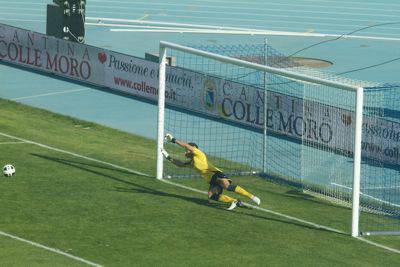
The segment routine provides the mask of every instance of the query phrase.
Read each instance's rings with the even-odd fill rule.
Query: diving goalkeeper
[[[210,163],[208,161],[206,156],[198,147],[195,143],[186,143],[175,138],[170,134],[168,134],[164,137],[167,141],[178,145],[185,149],[186,149],[185,156],[189,160],[185,162],[172,158],[165,149],[161,151],[165,158],[178,167],[191,167],[201,174],[205,181],[209,184],[208,197],[213,200],[231,204],[227,210],[232,210],[237,207],[242,205],[241,201],[222,194],[223,188],[247,197],[253,201],[258,205],[260,205],[260,199],[237,185],[233,185],[232,180],[227,177],[221,170],[215,167]]]

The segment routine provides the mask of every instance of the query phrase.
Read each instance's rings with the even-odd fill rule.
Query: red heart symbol
[[[102,53],[98,53],[98,57],[99,61],[103,64],[107,59],[107,55],[105,53],[101,52]]]

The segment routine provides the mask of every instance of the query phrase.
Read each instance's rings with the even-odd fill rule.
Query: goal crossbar
[[[227,63],[260,71],[278,75],[291,79],[299,80],[304,82],[308,82],[317,84],[329,86],[344,90],[351,91],[357,91],[361,87],[356,86],[328,80],[297,73],[272,67],[250,62],[209,52],[173,43],[170,42],[160,41],[160,51],[168,48],[180,51],[189,53],[195,55],[202,56],[222,62]]]

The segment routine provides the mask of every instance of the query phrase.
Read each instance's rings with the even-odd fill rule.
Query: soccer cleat
[[[237,207],[242,206],[242,202],[240,200],[236,200],[232,202],[229,208],[226,209],[228,210],[232,210],[236,208]]]
[[[258,197],[254,196],[250,199],[257,204],[259,206],[261,202],[261,201]]]

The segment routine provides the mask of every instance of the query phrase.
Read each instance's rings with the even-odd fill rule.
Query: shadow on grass
[[[207,199],[184,196],[157,190],[152,188],[119,178],[89,168],[89,167],[121,172],[119,169],[110,167],[98,166],[98,164],[89,164],[76,161],[53,157],[31,153],[32,156],[51,161],[71,167],[103,177],[132,187],[128,188],[122,187],[114,187],[115,191],[119,192],[134,193],[149,194],[164,197],[176,198],[197,204],[221,210],[225,210],[227,204],[223,204],[216,202],[211,202]],[[330,232],[331,231],[288,220],[284,220],[256,214],[244,212],[252,210],[251,208],[244,207],[240,207],[237,212],[233,212],[233,214],[241,216],[249,216],[254,218],[294,225],[309,229]],[[122,171],[122,173],[132,175],[130,172]]]
[[[147,175],[146,170],[131,170],[133,171],[126,170],[119,168],[110,166],[106,164],[98,163],[94,162],[90,164],[82,162],[82,163],[76,161],[72,161],[70,160],[68,161],[74,162],[78,164],[83,165],[90,167],[95,167],[100,169],[109,170],[117,172],[128,175],[134,175],[142,177],[150,178],[153,177],[155,178],[155,175],[148,174]]]
[[[139,173],[133,172],[126,170],[110,166],[105,164],[95,162],[87,163],[68,159],[63,159],[52,157],[37,154],[33,153],[30,153],[31,155],[58,162],[62,163],[64,162],[69,163],[72,165],[77,164],[85,166],[98,168],[101,169],[113,171],[128,175],[134,175],[144,177],[150,177],[147,175],[143,175]],[[140,172],[142,171],[137,171]]]
[[[226,205],[219,203],[211,203],[208,199],[202,198],[203,199],[190,197],[185,196],[168,193],[161,191],[155,190],[150,188],[135,184],[135,188],[115,187],[114,186],[116,192],[132,193],[149,194],[161,196],[166,197],[172,197],[180,199],[187,201],[193,202],[197,204],[208,206],[213,208],[222,209],[226,208]]]
[[[166,197],[170,197],[177,198],[192,202],[201,205],[208,205],[208,200],[204,199],[197,198],[184,196],[179,195],[156,190],[152,188],[119,178],[111,175],[91,169],[87,168],[90,167],[99,168],[97,164],[90,165],[92,164],[85,163],[64,159],[31,153],[31,155],[37,157],[55,162],[84,171],[100,176],[104,178],[118,182],[124,184],[135,187],[127,189],[118,187],[115,187],[116,191],[123,192],[131,192],[144,193]],[[115,171],[121,171],[118,169],[109,167],[108,170]],[[126,174],[132,175],[133,173],[122,171]]]

